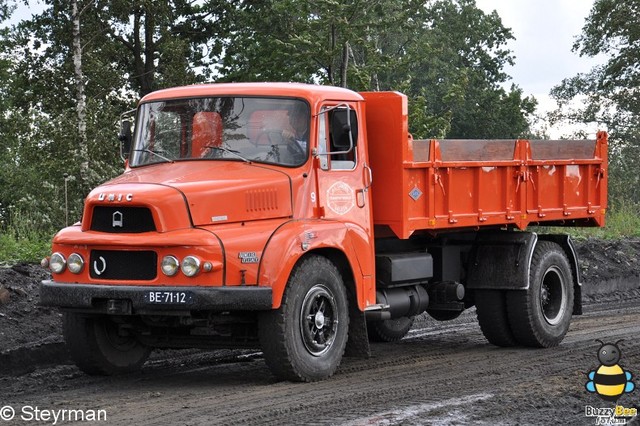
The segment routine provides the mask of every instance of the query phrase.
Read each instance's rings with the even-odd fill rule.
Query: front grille
[[[153,251],[121,251],[99,250],[92,250],[90,256],[90,276],[95,279],[108,280],[152,280],[156,277],[157,271],[157,254]]]
[[[151,212],[148,208],[142,207],[101,206],[94,206],[91,225],[91,230],[103,232],[116,233],[138,233],[156,231],[156,229]]]

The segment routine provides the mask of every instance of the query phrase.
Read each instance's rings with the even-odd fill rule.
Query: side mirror
[[[128,156],[131,148],[132,138],[131,125],[131,121],[127,119],[122,119],[120,125],[120,132],[118,137],[121,143],[120,150],[121,148],[121,157],[125,160]]]
[[[339,152],[350,152],[353,148],[357,139],[357,127],[353,127],[351,123],[356,123],[356,118],[355,111],[350,109],[334,109],[331,114],[331,139],[332,151]]]

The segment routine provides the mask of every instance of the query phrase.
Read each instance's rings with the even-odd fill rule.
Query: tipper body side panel
[[[398,237],[405,239],[418,230],[447,230],[496,226],[511,226],[523,229],[532,224],[579,226],[604,226],[607,195],[607,134],[601,131],[594,140],[414,140],[408,131],[408,112],[406,96],[396,92],[367,92],[362,94],[367,103],[367,129],[370,161],[374,176],[374,183],[372,187],[374,223],[383,235],[389,230]]]

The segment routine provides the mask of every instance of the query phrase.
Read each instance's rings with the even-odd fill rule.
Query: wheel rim
[[[566,310],[566,297],[564,278],[558,267],[553,266],[547,270],[543,278],[540,290],[540,302],[542,313],[546,321],[551,325],[555,325],[561,322]]]
[[[320,356],[329,351],[335,339],[338,326],[338,311],[335,299],[329,290],[324,285],[318,284],[311,288],[304,298],[301,309],[301,320],[300,324],[303,343],[308,352],[314,356]]]

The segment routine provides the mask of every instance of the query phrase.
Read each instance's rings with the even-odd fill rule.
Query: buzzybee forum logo
[[[623,341],[621,340],[613,344],[609,343],[605,343],[600,340],[595,340],[601,344],[597,356],[601,365],[595,370],[588,372],[589,381],[585,385],[588,392],[595,393],[601,398],[606,401],[616,402],[623,393],[630,393],[634,391],[635,385],[632,381],[632,373],[623,369],[619,364],[622,354],[618,344]]]
[[[618,399],[625,394],[631,394],[636,387],[632,380],[633,375],[630,371],[626,370],[619,364],[623,353],[618,345],[624,340],[620,340],[615,343],[605,343],[600,340],[595,340],[601,344],[597,354],[600,365],[594,370],[587,373],[588,380],[585,384],[585,388],[589,393],[593,393],[605,401],[614,403],[615,407],[599,407],[585,406],[585,417],[596,417],[596,424],[625,424],[628,419],[637,416],[637,408],[628,408],[617,404]]]

